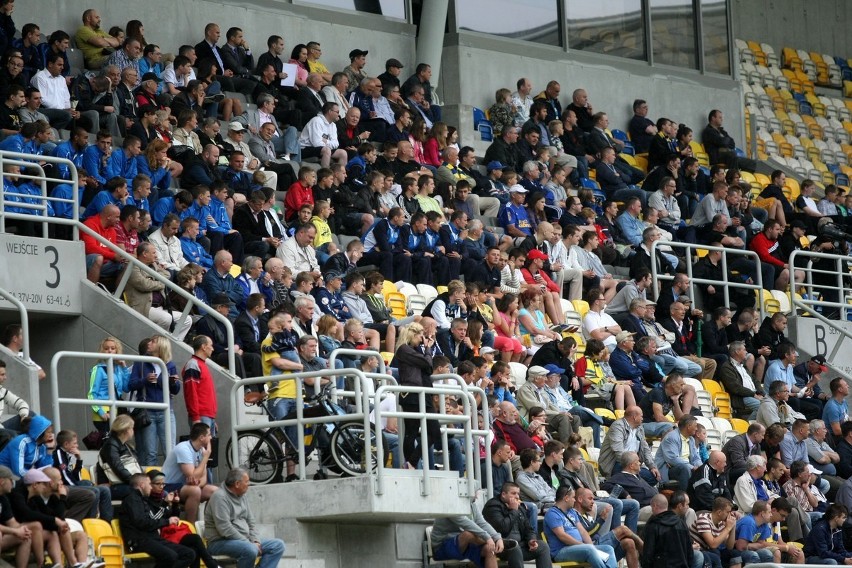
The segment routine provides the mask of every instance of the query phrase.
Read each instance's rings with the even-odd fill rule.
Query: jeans
[[[677,481],[679,485],[679,488],[685,491],[687,489],[690,476],[692,472],[690,465],[686,464],[677,464],[669,468],[668,473],[668,479],[671,481]]]
[[[597,420],[587,413],[574,407],[570,410],[570,414],[574,415],[579,417],[582,426],[591,428],[593,435],[593,444],[595,448],[600,448],[600,424]]]
[[[168,417],[171,427],[171,438],[167,440],[165,427],[166,415],[164,411],[148,409],[148,414],[151,420],[151,425],[136,432],[136,439],[139,461],[142,466],[159,465],[158,454],[158,443],[164,457],[173,449],[176,443],[176,422],[174,412],[170,410]]]
[[[81,480],[76,487],[95,492],[97,496],[93,505],[87,516],[90,518],[97,518],[98,516],[109,523],[113,519],[114,513],[112,503],[112,496],[109,486],[103,485],[93,485],[91,481],[85,480]]]
[[[625,517],[625,525],[630,529],[635,532],[637,531],[639,512],[639,502],[633,499],[622,499],[608,497],[604,498],[596,498],[595,500],[609,505],[613,508],[612,515],[612,529],[616,528],[621,525],[621,519],[622,513]]]
[[[773,562],[773,554],[770,550],[763,548],[765,549],[753,550],[745,550],[741,551],[741,556],[743,565],[761,562]]]
[[[399,438],[398,434],[385,431],[383,433],[386,443],[384,447],[385,453],[391,455],[393,468],[399,468],[401,462],[399,452]]]
[[[270,408],[271,418],[276,421],[285,419],[287,415],[296,410],[296,399],[284,398],[275,398],[270,401]],[[284,431],[286,435],[293,444],[293,448],[288,448],[287,451],[294,452],[299,448],[298,439],[298,430],[296,426],[284,426]]]
[[[550,550],[548,544],[541,540],[538,540],[538,546],[535,551],[531,551],[526,542],[521,543],[510,550],[504,550],[498,557],[507,562],[509,568],[523,568],[525,560],[535,560],[536,568],[548,568],[552,566],[550,558]]]
[[[646,436],[655,437],[662,437],[677,425],[671,422],[649,422],[647,423],[643,423],[643,428],[645,432]]]
[[[587,544],[579,544],[575,545],[565,546],[553,557],[553,561],[560,562],[573,561],[589,563],[592,568],[617,568],[616,556],[612,547],[605,545],[598,546]],[[599,558],[598,551],[610,554],[605,562]]]
[[[748,420],[755,420],[760,404],[760,400],[754,397],[743,397],[742,400],[744,405],[750,412]]]
[[[663,371],[667,375],[674,371],[679,373],[686,377],[700,377],[703,369],[697,364],[684,358],[667,354],[658,353],[651,357],[656,362],[662,367]]]
[[[239,540],[221,539],[208,543],[208,550],[213,556],[222,555],[228,556],[237,560],[237,568],[254,568],[258,553],[257,544],[244,540]],[[285,543],[279,539],[269,539],[261,541],[261,556],[256,568],[276,568],[285,550]]]
[[[827,558],[822,558],[817,556],[813,556],[807,558],[805,562],[806,564],[829,565],[837,565],[837,561],[835,559]]]

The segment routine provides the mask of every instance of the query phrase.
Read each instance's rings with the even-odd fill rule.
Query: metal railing
[[[675,242],[659,240],[652,243],[651,250],[651,259],[655,257],[657,250],[664,245],[685,250],[687,254],[685,263],[686,273],[690,282],[690,297],[695,301],[696,297],[696,285],[724,285],[724,299],[726,305],[730,305],[729,288],[738,288],[757,292],[759,298],[761,297],[763,286],[760,257],[753,251],[681,242]],[[722,281],[693,278],[693,265],[691,261],[692,253],[699,250],[716,251],[723,253],[720,262],[723,279]],[[755,262],[755,279],[753,284],[728,280],[728,255],[751,257]],[[660,294],[660,281],[673,281],[675,276],[658,273],[656,261],[651,263],[652,280],[656,297]],[[765,316],[763,302],[757,301],[761,322]],[[658,314],[658,317],[664,317],[669,314]]]
[[[78,220],[53,217],[45,217],[42,222],[47,223],[72,227],[76,239],[81,231],[117,255],[127,264],[119,281],[114,297],[119,301],[130,277],[133,266],[138,268],[161,283],[170,291],[175,293],[186,301],[186,305],[178,319],[189,317],[189,311],[194,307],[201,313],[208,314],[224,326],[228,345],[233,346],[235,337],[232,324],[229,319],[154,270],[140,262],[134,257],[121,248],[110,242]],[[3,208],[4,199],[0,199],[0,231],[5,230],[5,223],[7,219],[30,221],[35,220],[32,215],[6,212]],[[232,347],[227,350],[228,362],[228,371],[232,376],[236,376],[235,355]],[[54,160],[64,161],[74,167],[69,161],[54,158]],[[76,217],[79,206],[75,205],[74,209]],[[0,152],[0,166],[3,157]],[[46,198],[50,200],[56,198]]]
[[[22,330],[23,341],[22,350],[24,361],[30,364],[30,352],[29,329],[28,313],[24,304],[3,288],[0,288],[0,296],[14,305],[18,310],[20,317],[20,323]]]
[[[396,385],[387,385],[377,388],[375,397],[379,399],[387,394],[395,396],[399,393],[410,393],[418,396],[418,411],[397,410],[396,412],[384,412],[377,406],[375,410],[376,424],[381,423],[382,417],[402,419],[416,419],[420,421],[419,431],[422,469],[421,495],[426,496],[430,494],[429,483],[429,445],[427,437],[427,420],[433,420],[446,425],[442,430],[442,445],[445,470],[449,470],[447,434],[463,434],[468,495],[473,495],[477,488],[476,481],[480,480],[479,453],[475,449],[474,436],[486,437],[486,448],[490,447],[490,438],[494,435],[488,430],[481,430],[471,424],[478,414],[471,410],[476,408],[474,395],[478,393],[485,399],[485,392],[478,387],[470,386],[457,374],[432,375],[433,380],[452,380],[458,384],[427,387]],[[460,395],[464,411],[462,415],[450,415],[443,412],[445,395]],[[380,459],[377,470],[376,494],[384,493],[384,463]],[[434,412],[426,412],[426,395],[439,395],[439,408]],[[487,486],[491,491],[492,485],[490,468],[486,468]],[[381,437],[377,437],[378,455],[383,454]],[[487,406],[483,404],[483,415],[488,425],[488,413]],[[405,439],[404,425],[400,430],[400,441]],[[461,423],[461,428],[455,427],[456,423]]]
[[[47,218],[47,203],[57,203],[70,204],[72,208],[72,217],[70,221],[79,222],[79,180],[76,166],[69,160],[52,156],[36,155],[15,152],[1,151],[0,156],[0,171],[4,171],[6,165],[15,165],[25,169],[32,168],[38,171],[37,175],[22,172],[13,176],[19,179],[33,180],[40,185],[41,193],[40,197],[27,194],[20,194],[15,191],[6,191],[4,174],[3,189],[4,199],[0,199],[0,232],[6,232],[6,219],[10,218],[28,221],[41,221],[35,217],[41,217],[45,223],[42,227],[43,238],[48,238],[48,227],[46,223],[56,218]],[[52,197],[48,194],[48,181],[60,184],[68,184],[72,186],[72,199]],[[71,179],[67,180],[53,176],[47,176],[45,171],[39,162],[68,166]],[[35,214],[30,214],[14,217],[5,211],[8,206],[35,211]],[[24,198],[39,199],[39,203],[15,202],[5,202],[6,193]],[[76,225],[72,225],[73,237],[78,239],[78,233]]]
[[[364,387],[368,380],[361,370],[353,368],[347,368],[264,376],[239,379],[235,381],[231,388],[231,406],[230,410],[231,426],[231,464],[241,464],[238,441],[240,432],[256,430],[260,428],[282,428],[286,426],[297,426],[297,440],[291,440],[298,448],[298,475],[303,481],[306,477],[306,460],[304,444],[305,424],[324,424],[328,423],[362,421],[365,433],[370,431],[368,390]],[[237,409],[244,401],[240,396],[240,392],[244,386],[283,381],[296,381],[296,417],[282,420],[271,420],[265,424],[238,424],[239,419]],[[353,397],[355,404],[355,411],[349,414],[304,418],[304,379],[353,376],[357,379],[354,383]],[[365,456],[371,455],[371,441],[369,436],[365,436],[364,443]],[[377,438],[381,439],[381,429],[376,432]],[[384,454],[378,453],[379,462]]]
[[[79,406],[110,406],[110,423],[112,423],[118,414],[118,408],[140,408],[170,412],[169,372],[165,362],[156,357],[139,355],[113,354],[72,351],[61,351],[55,353],[51,361],[50,383],[52,404],[53,421],[56,431],[61,431],[61,405],[65,404]],[[63,359],[106,360],[109,399],[95,399],[68,397],[59,397],[59,382],[58,363]],[[116,397],[114,368],[116,360],[123,360],[135,362],[151,363],[160,366],[163,391],[163,402],[159,403],[143,401],[130,400],[126,401]],[[171,420],[165,420],[165,440],[172,440]]]
[[[847,338],[852,340],[852,334],[842,326],[838,325],[838,320],[826,317],[820,308],[838,309],[840,314],[839,321],[848,321],[847,317],[852,306],[846,302],[847,294],[852,294],[852,288],[846,285],[845,279],[850,277],[850,264],[852,257],[840,255],[799,250],[794,250],[790,255],[788,263],[792,269],[805,271],[805,280],[803,285],[807,291],[808,299],[796,294],[791,294],[791,305],[807,312],[808,316],[817,319]],[[816,298],[817,293],[821,293],[826,290],[836,290],[837,301],[830,301]],[[824,354],[828,361],[834,361],[844,341],[837,341],[832,352]],[[825,275],[834,281],[834,285],[814,283],[814,275]],[[825,260],[833,262],[833,268],[813,268],[814,260]],[[797,259],[803,259],[807,261],[805,266],[796,266]],[[850,378],[846,374],[842,373],[845,377]]]

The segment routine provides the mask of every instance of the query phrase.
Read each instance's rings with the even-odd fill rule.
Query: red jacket
[[[761,261],[777,266],[782,267],[786,263],[775,255],[780,255],[780,245],[779,241],[770,241],[762,231],[754,236],[751,242],[750,247],[753,251],[757,253]]]
[[[205,361],[195,355],[187,362],[182,372],[184,384],[185,403],[190,422],[198,422],[202,416],[212,418],[217,417],[217,402],[214,382]]]
[[[545,271],[541,270],[538,273],[542,278],[546,286],[549,291],[561,293],[561,292],[557,284],[547,275]],[[525,268],[521,270],[521,272],[526,283],[532,285],[536,285],[538,284],[529,269]]]
[[[296,217],[300,208],[307,203],[314,205],[314,199],[311,187],[305,187],[299,180],[289,187],[284,201],[285,209],[285,220],[289,222]]]
[[[116,253],[101,243],[94,237],[85,232],[81,232],[80,236],[85,246],[85,255],[96,254],[102,255],[105,260],[115,261]],[[93,215],[84,221],[84,225],[88,227],[108,241],[117,245],[117,237],[115,227],[105,228],[102,225],[100,215]]]

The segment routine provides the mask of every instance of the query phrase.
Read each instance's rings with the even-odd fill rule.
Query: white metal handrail
[[[62,351],[55,353],[51,361],[50,385],[52,402],[53,422],[57,431],[61,430],[61,416],[60,411],[63,404],[82,406],[110,405],[110,424],[117,417],[117,408],[142,408],[169,412],[171,408],[168,377],[169,372],[165,362],[161,359],[154,356],[98,353],[74,351]],[[94,399],[59,396],[59,381],[58,364],[61,359],[87,359],[106,360],[109,398],[105,399]],[[163,393],[163,403],[131,400],[126,401],[116,397],[115,386],[114,367],[116,359],[136,362],[151,363],[159,366],[161,370]],[[171,420],[165,420],[165,435],[167,440],[172,439]]]
[[[40,203],[36,204],[20,202],[9,202],[16,207],[36,211],[38,215],[25,215],[21,220],[34,220],[33,217],[43,217],[41,221],[47,221],[47,203],[51,202],[62,203],[71,203],[73,212],[72,221],[79,221],[79,179],[76,167],[72,162],[66,159],[57,157],[5,151],[0,151],[0,173],[6,165],[15,165],[25,168],[33,168],[39,171],[38,175],[25,173],[25,170],[15,176],[21,179],[33,180],[39,183],[41,190]],[[59,198],[48,195],[47,181],[72,185],[72,199]],[[67,180],[57,177],[47,176],[44,169],[39,162],[54,164],[62,164],[68,166],[71,179]],[[0,198],[0,232],[6,232],[5,224],[7,216],[5,198]],[[23,195],[16,192],[7,192],[5,188],[5,172],[1,190],[4,195],[8,193],[12,195]],[[73,238],[78,238],[77,226],[73,226]],[[47,224],[42,227],[43,237],[47,237]]]
[[[477,390],[484,396],[485,392],[477,387],[469,387],[460,376],[455,374],[433,375],[433,380],[446,379],[456,381],[458,385],[445,385],[428,387],[401,385],[383,385],[376,390],[376,398],[380,400],[386,394],[395,396],[399,393],[409,393],[418,395],[418,411],[397,410],[396,412],[384,412],[377,406],[375,410],[375,423],[380,424],[383,417],[387,418],[420,419],[420,445],[422,465],[421,495],[426,496],[430,494],[429,481],[429,445],[427,437],[427,420],[434,420],[440,423],[451,425],[462,423],[462,429],[449,426],[442,432],[442,443],[445,465],[447,461],[447,433],[461,433],[464,437],[464,447],[466,463],[466,472],[468,495],[473,495],[477,488],[478,451],[474,454],[474,434],[488,438],[489,432],[473,427],[472,422],[476,415],[471,409],[475,409],[474,394]],[[443,412],[443,397],[447,395],[460,395],[464,410],[463,415],[449,415]],[[376,494],[384,493],[384,464],[380,459],[377,470]],[[426,395],[439,395],[441,408],[433,412],[426,412]],[[377,436],[378,453],[382,456],[382,439]],[[405,436],[404,427],[400,431],[401,442]],[[490,478],[489,472],[485,474]]]
[[[20,324],[22,328],[23,342],[22,349],[24,362],[30,363],[30,352],[29,329],[28,313],[24,304],[14,297],[11,293],[0,287],[0,296],[14,305],[18,310],[20,317]]]
[[[241,463],[239,454],[238,433],[263,428],[282,428],[286,426],[297,426],[297,440],[290,441],[297,445],[299,458],[298,471],[299,478],[304,480],[306,476],[306,460],[304,444],[304,432],[305,424],[323,424],[328,423],[361,420],[365,432],[370,431],[368,392],[365,386],[368,379],[359,369],[349,368],[345,369],[327,369],[319,371],[292,373],[237,379],[231,387],[231,459],[234,466]],[[244,386],[283,381],[296,381],[296,418],[280,420],[271,420],[262,426],[256,423],[238,424],[239,419],[237,409],[245,401],[238,396]],[[304,378],[327,378],[351,376],[356,377],[354,396],[355,412],[342,415],[304,418]],[[369,456],[371,452],[370,437],[365,435],[365,456]],[[381,429],[377,428],[376,437],[381,439]],[[380,463],[384,456],[380,451],[377,455]],[[376,419],[378,424],[378,414]]]
[[[696,284],[719,285],[724,285],[724,299],[726,305],[730,305],[729,288],[738,288],[756,291],[760,297],[763,286],[760,257],[754,251],[713,246],[693,243],[666,241],[659,240],[652,243],[650,251],[652,260],[660,246],[668,245],[674,248],[685,249],[687,253],[686,272],[690,282],[690,296],[694,301],[696,297]],[[698,250],[717,251],[722,252],[721,263],[723,281],[693,278],[693,265],[691,261],[692,251]],[[744,256],[753,258],[756,264],[755,276],[756,280],[753,284],[742,282],[735,282],[728,279],[728,254],[736,256]],[[674,276],[667,274],[660,274],[657,270],[656,262],[651,261],[652,280],[655,292],[655,297],[659,295],[661,281],[674,281]],[[765,316],[763,302],[757,301],[761,322]],[[658,317],[663,317],[669,314],[658,314]]]

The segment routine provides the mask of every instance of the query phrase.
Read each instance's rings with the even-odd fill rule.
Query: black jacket
[[[627,498],[627,496],[639,502],[640,507],[644,507],[649,505],[652,498],[658,494],[658,490],[650,485],[642,477],[622,471],[616,474],[611,475],[602,483],[601,488],[606,491],[611,491],[615,484],[619,485],[625,490],[627,495],[621,495],[620,498]]]
[[[149,499],[144,496],[138,489],[133,489],[122,502],[117,515],[124,540],[130,543],[151,539],[160,539],[159,530],[169,524],[169,518],[165,516],[165,510],[158,506],[153,506]]]
[[[727,472],[720,475],[705,461],[702,466],[693,471],[688,483],[687,492],[690,498],[690,505],[695,511],[712,510],[713,506],[713,502],[716,497],[725,497],[731,501],[733,497],[728,482]]]
[[[109,465],[122,481],[122,483],[128,483],[132,474],[121,464],[121,457],[130,455],[137,460],[135,451],[125,443],[122,443],[117,436],[110,436],[105,442],[99,453],[100,458]],[[109,481],[99,462],[96,468],[97,484],[109,483]]]
[[[766,346],[771,348],[770,354],[766,357],[768,361],[780,358],[778,351],[778,346],[789,341],[782,332],[775,331],[772,327],[771,321],[771,317],[767,316],[762,323],[753,341],[755,348],[760,348]]]
[[[19,523],[38,522],[46,530],[55,532],[58,528],[55,521],[57,517],[64,519],[66,509],[67,497],[63,496],[51,495],[46,503],[40,496],[29,498],[27,486],[21,483],[7,495],[15,518]]]
[[[432,356],[422,354],[418,349],[406,344],[399,347],[393,359],[391,366],[398,368],[399,372],[399,385],[431,387],[432,383],[431,377],[432,371]],[[428,408],[431,404],[431,397],[427,396],[425,401]],[[405,405],[405,399],[400,404]],[[407,398],[413,397],[409,394]],[[412,400],[417,399],[415,395]]]
[[[720,329],[717,325],[715,321],[705,322],[702,328],[703,350],[702,354],[711,355],[728,355],[728,347],[729,341],[727,336],[726,327]]]
[[[259,339],[255,340],[254,329],[246,310],[242,310],[233,322],[234,332],[238,338],[243,350],[249,353],[255,353],[260,354],[260,342],[266,337],[265,326],[262,319],[258,320],[259,335]]]
[[[232,220],[232,226],[242,235],[244,243],[258,242],[265,238],[270,236],[267,231],[265,223],[261,214],[259,214],[256,220],[249,207],[248,203],[235,209]]]
[[[510,510],[506,504],[502,502],[499,496],[495,496],[487,501],[482,512],[484,519],[504,538],[515,539],[523,543],[528,543],[536,538],[535,533],[530,524],[525,503],[520,503],[520,507],[516,510]]]
[[[689,531],[682,519],[672,511],[664,511],[658,515],[652,516],[648,521],[645,528],[644,546],[640,561],[642,568],[689,568],[692,563],[692,549]]]

